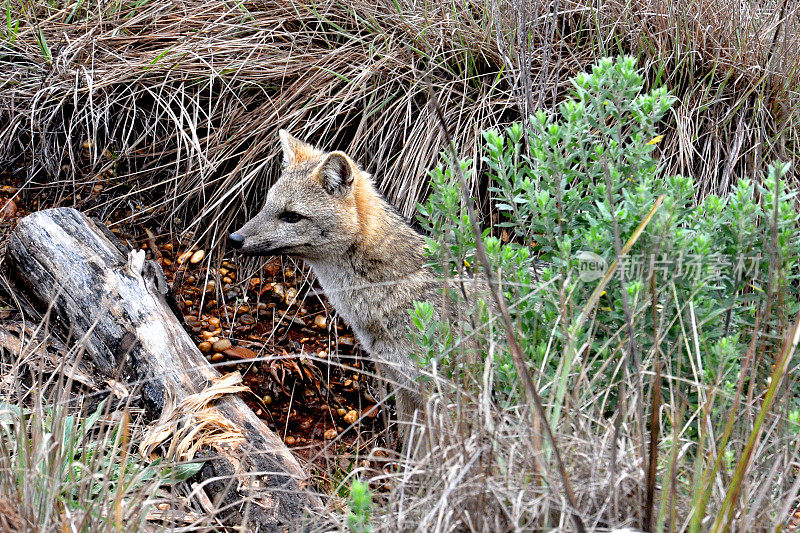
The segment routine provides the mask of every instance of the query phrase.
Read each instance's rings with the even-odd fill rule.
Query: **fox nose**
[[[235,249],[240,249],[242,246],[245,239],[244,237],[234,232],[235,233],[231,233],[228,240],[231,247]]]

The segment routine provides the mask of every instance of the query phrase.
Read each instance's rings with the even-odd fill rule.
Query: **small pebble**
[[[326,328],[327,324],[327,320],[325,316],[320,314],[321,315],[316,315],[314,319],[314,323],[317,327],[322,329]]]
[[[355,341],[353,337],[348,335],[345,335],[338,338],[338,342],[340,346],[353,346]]]
[[[0,200],[0,218],[11,218],[15,216],[17,212],[17,205],[13,200],[9,199],[10,200]]]
[[[224,360],[225,358],[225,356],[221,353],[214,353],[211,358],[212,362],[220,362]]]
[[[273,400],[271,396],[270,395],[266,395],[264,396],[263,397],[263,401],[265,405],[269,405],[271,404]]]
[[[184,301],[185,306],[190,307],[195,304],[193,300],[188,299]]]
[[[327,351],[325,350],[320,350],[317,355],[318,357],[322,359],[326,359],[328,355]]]
[[[223,282],[227,284],[233,283],[232,282],[233,280],[229,277],[228,276],[224,276],[222,279]]]
[[[184,263],[191,258],[192,254],[192,250],[190,250],[183,253],[178,257],[177,261],[180,265]]]
[[[284,287],[281,283],[275,283],[273,286],[273,291],[275,295],[281,298],[285,297],[286,291]]]
[[[212,344],[207,341],[206,341],[199,343],[198,348],[202,353],[206,354],[211,352],[212,348]]]
[[[276,276],[280,269],[280,265],[275,261],[272,261],[265,265],[264,264],[263,270],[265,271],[272,277]]]
[[[171,243],[167,243],[163,245],[163,249],[170,251],[173,250],[173,244]]]
[[[200,335],[203,339],[207,340],[214,336],[214,335],[212,332],[203,330],[205,331],[200,331]]]
[[[337,437],[338,433],[336,429],[332,428],[327,430],[324,433],[324,439],[329,440],[331,440]]]
[[[202,250],[198,250],[193,253],[190,259],[190,263],[194,264],[198,263],[204,259],[205,255],[205,251],[201,249]]]
[[[225,269],[224,267],[219,269],[219,273],[222,275],[226,275],[230,272],[226,267]]]
[[[251,278],[249,282],[250,287],[253,288],[261,284],[261,279],[259,278]]]
[[[228,339],[220,339],[213,344],[214,351],[218,352],[222,352],[232,347],[232,342]]]
[[[232,263],[227,261],[223,261],[222,266],[229,269],[235,269],[237,268],[235,264]]]
[[[285,437],[285,443],[289,446],[291,446],[295,444],[296,440],[293,436],[290,435]]]
[[[220,319],[216,317],[210,317],[208,320],[208,324],[213,327],[216,328],[220,325]]]
[[[343,408],[338,408],[337,410],[337,414],[340,416],[344,416],[347,414],[347,410]]]
[[[242,314],[251,312],[250,311],[250,307],[246,305],[242,305],[238,307],[237,312]]]
[[[93,191],[96,193],[98,193],[102,191],[104,187],[102,184],[97,184],[93,187]]]
[[[285,298],[284,300],[287,305],[292,305],[296,299],[298,292],[295,288],[291,287],[286,290],[285,294]]]
[[[171,506],[167,503],[162,503],[157,506],[159,510],[164,511],[168,510],[170,507]]]
[[[251,325],[255,323],[255,320],[252,315],[248,314],[244,314],[239,317],[239,322],[244,325]]]

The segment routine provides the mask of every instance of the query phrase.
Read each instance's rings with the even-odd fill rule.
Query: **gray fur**
[[[341,152],[323,153],[281,131],[285,163],[283,174],[270,190],[263,209],[235,233],[242,238],[241,252],[251,255],[291,255],[303,258],[312,268],[332,305],[354,330],[358,339],[374,360],[383,376],[395,386],[398,412],[401,422],[411,420],[415,409],[421,408],[421,395],[418,382],[419,371],[411,356],[413,344],[410,338],[411,321],[409,311],[415,300],[437,301],[436,281],[433,273],[424,266],[424,241],[375,190],[372,180]],[[301,221],[289,222],[281,218],[287,211],[301,215]]]

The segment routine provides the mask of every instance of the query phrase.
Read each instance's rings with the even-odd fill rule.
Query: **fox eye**
[[[281,221],[289,223],[296,223],[306,217],[296,212],[290,211],[283,211],[278,217]]]

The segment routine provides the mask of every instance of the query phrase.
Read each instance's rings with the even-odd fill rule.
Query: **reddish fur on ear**
[[[322,155],[321,151],[289,134],[286,130],[280,129],[279,133],[284,159],[284,165],[288,167],[294,165],[310,160],[318,158]]]
[[[314,171],[314,175],[319,182],[329,194],[341,195],[349,191],[353,184],[355,174],[358,172],[356,166],[344,152],[336,151],[327,155]]]

